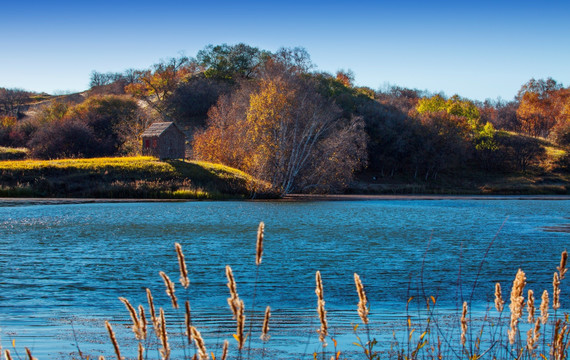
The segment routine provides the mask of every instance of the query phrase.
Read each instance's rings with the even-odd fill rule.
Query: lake
[[[560,253],[569,247],[570,200],[374,200],[368,201],[109,203],[46,205],[0,203],[0,338],[3,348],[11,348],[13,339],[21,355],[25,345],[40,359],[67,358],[80,349],[85,354],[114,356],[103,321],[108,319],[113,325],[126,355],[133,356],[136,344],[132,338],[129,315],[118,297],[127,297],[133,305],[144,304],[147,308],[145,288],[151,288],[157,305],[165,308],[172,339],[182,330],[183,316],[172,309],[158,271],[164,271],[177,282],[179,274],[174,242],[182,245],[189,271],[190,287],[186,291],[177,283],[176,296],[191,303],[194,325],[202,332],[208,349],[218,353],[221,342],[227,338],[235,351],[235,324],[226,301],[228,294],[224,266],[232,266],[240,297],[244,300],[248,322],[255,292],[253,347],[260,349],[259,330],[265,306],[272,306],[270,338],[265,355],[271,358],[311,358],[318,345],[315,281],[315,271],[321,270],[330,330],[343,347],[353,347],[352,325],[360,322],[356,309],[358,300],[352,273],[358,273],[363,281],[371,307],[372,330],[405,322],[407,300],[412,297],[434,296],[442,312],[455,312],[467,299],[474,312],[486,312],[492,301],[495,282],[501,282],[506,300],[518,268],[526,271],[528,286],[537,294],[552,289],[552,275],[560,261]],[[260,221],[265,222],[264,260],[258,270],[255,265],[256,230]],[[562,281],[562,308],[570,308],[569,287]]]

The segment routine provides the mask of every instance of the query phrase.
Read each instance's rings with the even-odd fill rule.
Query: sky
[[[2,5],[0,16],[0,87],[17,88],[53,94],[87,90],[91,72],[121,72],[129,68],[144,69],[161,60],[184,54],[191,57],[209,44],[236,44],[241,42],[274,52],[281,47],[303,46],[309,53],[318,70],[333,73],[341,69],[354,71],[356,85],[369,87],[376,90],[392,85],[444,93],[450,96],[455,94],[475,100],[496,99],[511,100],[522,85],[532,78],[552,78],[566,86],[570,85],[570,1],[486,1],[370,1],[344,0],[236,1],[218,0],[214,2],[189,0],[133,1],[13,1]]]

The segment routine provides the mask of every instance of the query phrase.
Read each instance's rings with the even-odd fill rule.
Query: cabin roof
[[[159,136],[168,128],[173,125],[176,127],[173,122],[156,122],[152,124],[142,133],[142,137],[149,136]]]

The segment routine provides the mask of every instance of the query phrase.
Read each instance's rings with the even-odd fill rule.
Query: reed
[[[316,271],[316,287],[315,292],[317,296],[317,310],[321,326],[320,325],[320,330],[318,330],[319,335],[319,339],[323,347],[326,347],[326,343],[325,341],[328,334],[328,324],[326,316],[325,304],[323,291],[323,287],[321,275],[320,271]]]
[[[463,345],[464,347],[466,343],[467,325],[467,315],[468,307],[467,302],[463,302],[462,313],[460,321],[461,327],[461,336],[460,338],[462,347]]]
[[[264,229],[265,227],[264,222],[260,222],[258,228],[256,246],[256,265],[258,266],[261,264],[263,252]]]
[[[363,323],[367,325],[369,321],[368,318],[369,311],[368,302],[364,288],[359,275],[356,273],[354,273],[354,279],[357,291],[359,297],[359,301],[357,306],[359,315]]]
[[[508,330],[508,334],[509,342],[511,345],[515,343],[517,332],[518,334],[518,324],[519,320],[522,316],[524,304],[523,290],[526,284],[526,277],[524,272],[520,269],[519,269],[513,282],[510,300],[511,300],[509,307],[511,313],[510,324],[510,329]]]
[[[26,354],[28,358],[28,360],[38,360],[37,358],[33,357],[31,352],[29,348],[27,347],[25,347]]]
[[[160,335],[161,335],[159,340],[160,340],[162,347],[160,350],[160,353],[163,360],[168,360],[170,356],[170,345],[168,340],[168,336],[166,327],[165,314],[163,308],[159,308],[160,316],[160,324],[161,328]]]
[[[205,346],[205,343],[202,337],[200,332],[194,327],[191,327],[192,337],[194,339],[196,346],[198,350],[198,355],[200,359],[201,360],[208,360],[209,357]]]
[[[153,329],[154,327],[156,337],[159,338],[161,337],[161,330],[160,319],[157,317],[155,309],[153,297],[150,289],[146,289],[148,303],[150,312],[151,320],[153,324]]]
[[[227,286],[230,292],[230,296],[227,300],[229,306],[233,314],[233,319],[237,319],[238,310],[239,304],[239,297],[237,292],[237,288],[236,284],[231,267],[228,264],[226,267],[226,276],[228,281]]]
[[[107,329],[117,357],[117,360],[122,360],[122,358],[120,350],[115,334],[111,325],[108,321],[105,321],[105,324]]]
[[[167,274],[160,270],[159,275],[163,278],[166,289],[166,293],[170,298],[174,309],[178,309],[178,305],[177,298],[175,294],[175,286],[173,282],[170,279]]]
[[[501,313],[503,310],[504,305],[505,301],[503,300],[501,291],[501,287],[500,283],[496,283],[495,288],[495,307],[498,312]]]
[[[183,254],[181,245],[179,243],[175,243],[175,247],[177,255],[179,265],[180,273],[180,279],[179,279],[182,286],[186,289],[189,287],[190,283],[188,276],[188,273],[185,260],[184,254]]]
[[[262,341],[266,342],[270,339],[270,335],[268,334],[269,330],[269,320],[271,316],[271,311],[270,306],[267,306],[265,312],[264,319],[262,327],[262,333],[260,337]]]
[[[557,269],[559,272],[559,279],[561,280],[565,278],[565,275],[568,269],[566,267],[568,256],[568,254],[566,250],[564,250],[561,255],[561,259],[560,264],[557,268]]]
[[[549,300],[548,291],[544,289],[541,299],[540,312],[541,310],[541,322],[543,325],[547,324],[549,315],[548,313],[549,305]]]
[[[552,308],[557,311],[560,307],[560,281],[559,274],[554,272],[552,285],[553,285],[553,293]]]
[[[126,298],[120,297],[119,298],[119,299],[126,307],[130,315],[132,322],[133,322],[132,329],[135,335],[136,339],[141,340],[145,338],[140,321],[138,317],[138,315],[135,309]]]

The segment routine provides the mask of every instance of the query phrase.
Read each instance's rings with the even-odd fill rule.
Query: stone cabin
[[[155,122],[142,133],[142,154],[146,156],[152,156],[157,157],[162,160],[165,159],[185,159],[185,134],[172,122]]]

